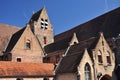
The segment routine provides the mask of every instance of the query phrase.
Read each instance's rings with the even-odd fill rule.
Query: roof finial
[[[98,33],[101,35],[99,36],[103,36],[103,32]]]

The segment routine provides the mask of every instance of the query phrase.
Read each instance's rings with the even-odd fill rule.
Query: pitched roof
[[[51,53],[55,51],[64,50],[69,46],[69,43],[72,38],[72,36],[75,32],[79,42],[83,41],[92,37],[95,37],[99,36],[99,32],[103,32],[106,39],[107,38],[114,37],[118,36],[118,35],[120,32],[120,8],[118,8],[105,14],[98,17],[83,24],[79,25],[74,28],[62,33],[55,36],[54,39],[54,43],[50,44],[46,46],[45,46],[44,50],[45,48],[46,53]]]
[[[71,42],[72,36],[69,37],[66,37],[65,39],[57,41],[44,47],[46,53],[50,53],[55,51],[66,50],[66,49],[69,45],[70,40]]]
[[[76,33],[78,40],[81,41],[89,38],[92,37],[98,36],[99,31],[100,32],[103,32],[105,37],[116,37],[120,32],[120,7],[107,13],[98,17],[87,22],[79,25],[75,27],[74,28],[64,32],[55,36],[55,42],[60,40],[65,39],[65,38],[70,36],[74,34],[72,33]]]
[[[39,77],[50,76],[54,76],[54,71],[53,73],[54,65],[53,64],[39,63],[32,63],[18,62],[0,62],[0,77]]]
[[[37,21],[39,18],[42,11],[44,7],[43,8],[34,14],[32,16],[30,20],[35,21]]]
[[[83,55],[83,52],[75,54],[74,54],[63,57],[60,63],[56,68],[56,74],[59,73],[73,73],[77,71],[77,67]]]
[[[9,40],[10,36],[19,30],[20,30],[20,28],[15,26],[8,25],[4,24],[0,24],[0,53],[2,53],[4,50]],[[0,54],[0,55],[1,55],[2,54]]]
[[[69,73],[76,72],[77,71],[77,67],[79,64],[81,59],[82,59],[84,53],[85,47],[87,49],[90,57],[93,62],[93,57],[92,59],[93,56],[91,52],[93,48],[94,49],[99,39],[97,36],[97,38],[93,37],[89,39],[88,40],[82,41],[79,43],[71,46],[68,52],[67,51],[67,55],[63,57],[59,65],[58,66],[57,70],[56,68],[56,73]]]
[[[7,53],[11,52],[11,51],[21,36],[24,31],[26,27],[23,28],[17,32],[13,34],[9,42],[5,51],[5,53]]]

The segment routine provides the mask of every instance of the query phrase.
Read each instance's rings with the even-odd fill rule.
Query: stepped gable
[[[120,7],[116,9],[109,12],[98,17],[83,24],[79,25],[72,29],[57,35],[54,37],[55,41],[56,42],[60,40],[65,39],[65,38],[70,36],[74,33],[76,33],[78,40],[81,41],[89,38],[92,37],[98,36],[99,31],[100,32],[103,32],[106,39],[107,36],[107,38],[110,37],[116,37],[120,32]]]
[[[11,35],[18,31],[19,30],[21,29],[18,27],[5,24],[0,24],[0,52],[1,54],[4,50],[9,41]]]
[[[13,48],[21,36],[24,31],[26,27],[24,27],[24,28],[13,34],[11,38],[9,43],[8,44],[7,49],[6,47],[5,53],[9,53]]]
[[[79,65],[80,61],[82,58],[84,54],[85,49],[89,50],[88,51],[88,53],[92,61],[93,61],[92,49],[94,49],[95,48],[97,43],[99,39],[98,37],[94,38],[96,37],[93,37],[87,40],[83,41],[82,41],[79,43],[75,45],[72,45],[67,53],[62,59],[56,70],[56,73],[69,73],[67,72],[72,73],[77,71],[77,66]]]
[[[18,62],[7,62],[1,61],[0,64],[0,77],[39,77],[50,76],[54,76],[54,71],[53,73],[54,67],[54,65],[53,64],[43,63],[34,63],[20,62],[22,63]]]

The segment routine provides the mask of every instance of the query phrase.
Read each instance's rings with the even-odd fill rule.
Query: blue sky
[[[29,20],[32,15],[33,11],[35,12],[39,10],[44,6],[45,6],[49,16],[51,22],[54,28],[54,34],[57,34],[63,32],[76,26],[94,18],[107,12],[116,8],[120,7],[120,0],[0,0],[0,23],[12,25],[17,26],[24,27]]]

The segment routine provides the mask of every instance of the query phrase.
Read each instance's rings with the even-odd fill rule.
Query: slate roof
[[[30,20],[35,21],[37,21],[38,20],[43,9],[40,10],[34,14],[32,16]]]
[[[92,52],[92,48],[93,50],[98,42],[99,38],[97,37],[93,37],[87,40],[83,41],[82,41],[79,43],[71,46],[67,53],[67,55],[63,57],[60,63],[56,69],[56,73],[75,73],[77,71],[77,67],[79,64],[81,59],[82,59],[85,49],[89,50],[88,51],[88,53],[92,61],[93,61],[93,56],[91,50]]]
[[[26,27],[23,28],[17,32],[13,34],[9,42],[5,51],[5,53],[8,53],[12,51],[10,50],[12,50],[19,39],[24,31]]]
[[[72,37],[71,35],[70,37],[66,37],[65,39],[57,41],[44,47],[45,52],[47,53],[51,53],[55,51],[60,51],[61,50],[65,51],[68,46],[69,46],[69,42],[71,41]]]
[[[54,65],[53,64],[39,63],[34,63],[20,62],[3,62],[5,61],[2,62],[1,60],[0,65],[0,77],[39,77],[50,76],[54,76],[54,71],[53,73]]]
[[[109,38],[115,37],[118,36],[119,32],[120,34],[120,7],[107,13],[95,18],[96,19],[93,19],[85,23],[79,25],[75,27],[74,28],[64,32],[55,36],[54,39],[54,43],[50,44],[46,46],[45,46],[44,50],[45,48],[46,53],[48,53],[48,54],[53,52],[62,50],[66,50],[66,49],[69,45],[69,43],[71,40],[74,33],[76,33],[76,35],[78,39],[79,42],[86,40],[92,37],[96,37],[99,36],[100,31],[101,33],[102,31],[106,39]]]
[[[65,38],[70,36],[74,34],[72,33],[76,33],[77,37],[79,41],[82,41],[91,37],[95,37],[99,35],[98,33],[101,32],[103,32],[105,37],[116,37],[120,32],[120,7],[107,13],[95,18],[96,19],[93,19],[85,23],[79,25],[75,27],[74,28],[64,32],[55,36],[54,39],[55,37],[55,42],[59,41],[60,40],[65,39]]]

